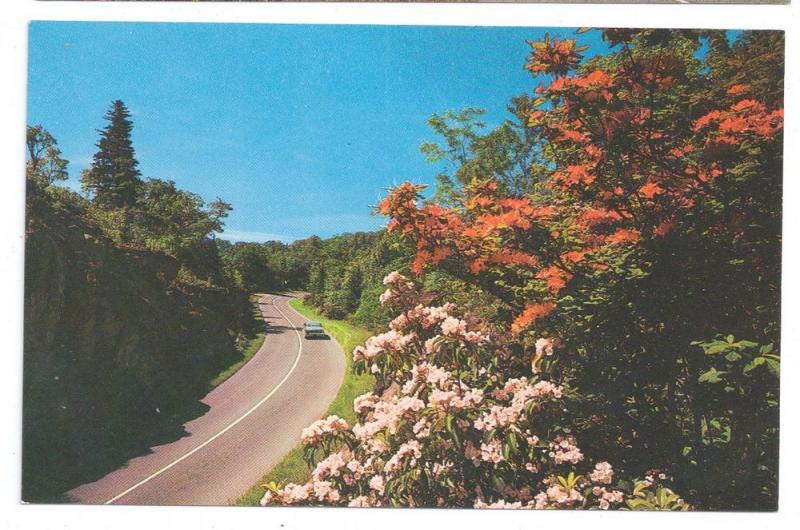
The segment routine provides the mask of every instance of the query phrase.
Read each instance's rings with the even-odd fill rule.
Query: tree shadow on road
[[[174,442],[189,435],[183,426],[187,423],[204,415],[211,407],[198,400],[193,402],[182,411],[171,414],[160,421],[155,421],[147,425],[133,426],[114,435],[119,441],[119,445],[113,444],[94,454],[85,456],[83,460],[86,464],[76,483],[69,485],[68,489],[83,484],[93,482],[102,478],[109,473],[127,465],[128,461],[153,453],[152,448]],[[60,502],[77,502],[66,492],[61,497]],[[115,492],[110,497],[120,492]]]

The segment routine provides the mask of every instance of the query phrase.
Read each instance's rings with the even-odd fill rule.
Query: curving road
[[[187,436],[168,444],[152,447],[150,453],[132,459],[119,469],[94,482],[82,485],[67,493],[73,502],[94,504],[186,505],[225,505],[236,499],[255,483],[291,449],[299,442],[301,430],[324,414],[341,385],[345,368],[343,351],[335,340],[307,340],[302,337],[303,317],[289,306],[287,296],[265,295],[258,301],[268,332],[263,345],[253,358],[231,377],[204,397],[202,401],[210,408],[204,415],[184,424]]]

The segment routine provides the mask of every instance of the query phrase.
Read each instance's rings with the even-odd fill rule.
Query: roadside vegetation
[[[346,366],[344,380],[336,396],[328,409],[326,416],[335,415],[351,422],[357,417],[353,409],[353,402],[356,397],[374,388],[375,378],[368,374],[359,374],[354,371],[351,352],[358,346],[363,344],[371,334],[367,329],[353,325],[347,322],[324,317],[319,311],[295,298],[288,303],[308,320],[320,321],[328,334],[341,345],[345,353]],[[264,494],[264,484],[273,483],[304,482],[308,480],[312,469],[303,457],[303,446],[300,444],[293,449],[255,485],[236,501],[236,505],[257,506]]]
[[[384,237],[410,250],[407,260],[384,277],[383,292],[372,300],[391,321],[353,353],[357,372],[376,374],[375,389],[356,398],[356,422],[329,416],[304,430],[304,456],[314,468],[309,481],[269,484],[261,502],[266,505],[401,506],[552,509],[777,510],[783,123],[783,32],[755,31],[732,35],[724,31],[602,30],[609,52],[587,58],[580,30],[574,38],[547,36],[531,43],[525,67],[534,77],[529,91],[509,99],[510,120],[487,131],[479,109],[449,112],[429,120],[442,141],[423,144],[425,154],[442,168],[434,193],[409,181],[392,188],[377,209],[390,220]],[[339,272],[328,290],[327,266],[310,265],[308,301],[324,311],[358,315]],[[364,296],[378,285],[349,278]]]
[[[237,348],[241,353],[241,359],[237,361],[222,371],[215,377],[211,380],[209,384],[211,388],[217,387],[232,376],[248,362],[249,362],[262,346],[266,337],[266,333],[260,332],[253,336],[241,336]],[[258,293],[250,296],[250,301],[253,308],[252,315],[253,321],[259,324],[254,329],[260,329],[263,318],[259,304],[259,301],[263,294]]]

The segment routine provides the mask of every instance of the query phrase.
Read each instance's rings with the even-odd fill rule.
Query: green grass
[[[242,351],[242,359],[229,366],[212,379],[209,384],[211,388],[215,388],[229,378],[250,360],[258,351],[261,347],[266,337],[266,333],[262,332],[248,340]],[[250,296],[250,300],[253,306],[253,318],[261,323],[262,316],[258,301],[262,295],[260,294],[254,294]],[[258,327],[263,329],[263,326]]]
[[[345,321],[328,319],[317,313],[315,309],[304,304],[298,299],[290,300],[290,305],[307,319],[320,321],[325,329],[342,347],[345,353],[346,369],[343,382],[336,396],[328,409],[326,416],[335,414],[345,419],[352,425],[356,417],[352,405],[355,397],[371,390],[374,385],[374,379],[370,374],[357,375],[353,372],[351,352],[355,346],[362,344],[373,334],[366,329],[355,326]],[[302,458],[302,443],[288,453],[277,465],[264,475],[262,479],[237,500],[236,504],[242,506],[254,506],[258,504],[264,493],[262,485],[273,481],[280,484],[291,482],[304,483],[310,478],[311,471]]]

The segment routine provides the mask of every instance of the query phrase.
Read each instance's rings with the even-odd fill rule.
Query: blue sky
[[[369,213],[390,185],[407,180],[431,184],[438,168],[427,163],[418,148],[424,140],[437,140],[425,123],[432,114],[471,106],[487,109],[486,121],[493,126],[503,121],[510,96],[534,90],[535,82],[523,68],[529,48],[525,39],[536,39],[545,32],[572,37],[572,29],[463,27],[35,22],[30,25],[28,124],[42,124],[55,136],[70,165],[70,186],[77,188],[80,171],[89,165],[109,102],[121,98],[130,108],[134,125],[133,141],[143,176],[174,180],[179,186],[211,200],[218,196],[234,205],[222,237],[238,240],[297,239],[379,228],[386,221]],[[579,40],[591,46],[588,55],[606,50],[597,32],[578,35]]]

